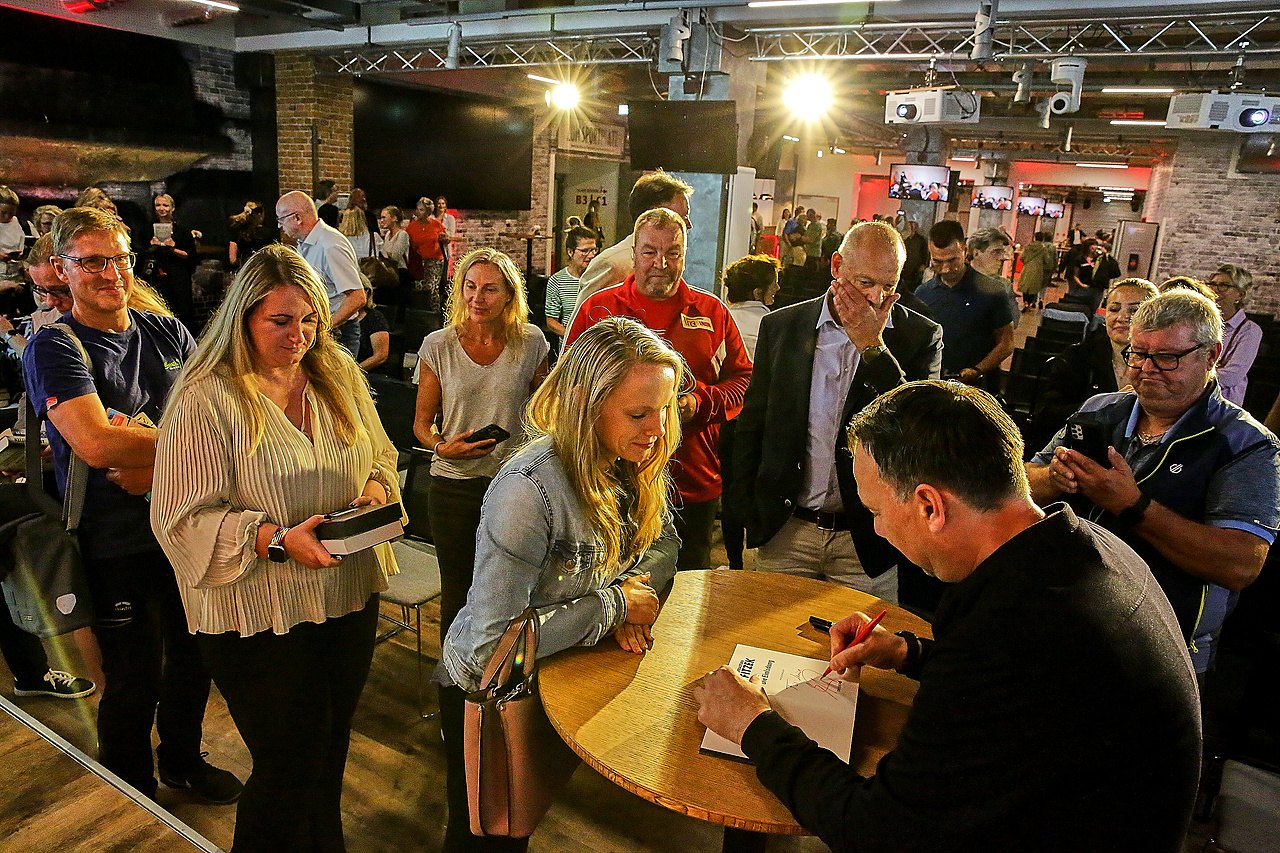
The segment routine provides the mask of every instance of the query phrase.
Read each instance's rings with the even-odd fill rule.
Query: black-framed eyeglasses
[[[32,292],[40,297],[71,298],[71,292],[69,288],[57,288],[51,289],[32,283],[31,288]]]
[[[1141,369],[1147,360],[1151,360],[1157,370],[1164,372],[1172,371],[1177,369],[1182,358],[1206,346],[1206,344],[1198,344],[1186,350],[1172,353],[1135,351],[1127,347],[1120,352],[1126,365],[1132,369]]]
[[[276,217],[277,224],[283,226],[284,222],[291,217],[300,217],[300,212],[292,212],[281,216]]]
[[[58,253],[57,257],[74,262],[84,271],[91,274],[99,274],[105,271],[109,265],[121,272],[131,270],[136,265],[137,255],[131,252],[111,257],[97,256],[77,257]]]

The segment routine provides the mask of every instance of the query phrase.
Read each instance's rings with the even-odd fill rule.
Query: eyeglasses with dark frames
[[[84,271],[91,274],[101,274],[110,265],[120,272],[131,270],[135,265],[138,256],[132,252],[110,257],[98,256],[77,257],[59,253],[56,257],[76,263]]]
[[[1147,360],[1151,360],[1157,370],[1164,372],[1172,371],[1177,369],[1182,358],[1206,346],[1206,344],[1199,344],[1180,352],[1169,353],[1136,351],[1126,346],[1120,353],[1126,365],[1132,369],[1141,369]]]
[[[32,292],[40,297],[71,298],[71,292],[69,288],[48,288],[32,283],[31,288]]]
[[[284,222],[291,217],[300,217],[300,213],[295,211],[284,215],[276,217],[277,225],[283,226]]]

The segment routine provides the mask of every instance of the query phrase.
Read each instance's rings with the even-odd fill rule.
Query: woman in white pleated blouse
[[[327,293],[313,271],[294,250],[273,244],[247,260],[175,387],[160,428],[152,504],[152,527],[175,569],[191,632],[253,758],[253,772],[238,806],[234,850],[342,849],[340,798],[351,722],[372,659],[379,593],[396,567],[388,545],[337,558],[324,550],[313,530],[325,514],[348,506],[399,500],[395,450],[378,419],[365,378],[352,358],[331,336]]]

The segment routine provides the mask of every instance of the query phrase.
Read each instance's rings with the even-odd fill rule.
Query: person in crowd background
[[[376,242],[379,231],[378,217],[369,207],[366,192],[361,188],[357,187],[352,189],[349,200],[348,209],[354,208],[360,210],[364,217],[366,225],[366,232],[372,235],[374,249],[376,249]]]
[[[374,255],[375,242],[366,222],[365,212],[361,209],[350,206],[340,214],[338,229],[351,245],[358,260]]]
[[[1202,735],[1196,685],[1173,613],[1143,562],[1111,533],[1079,517],[1064,505],[1040,507],[1033,503],[1021,462],[1024,445],[1016,427],[994,398],[979,389],[934,380],[903,385],[879,397],[854,418],[848,431],[860,499],[875,516],[876,530],[949,588],[927,639],[877,626],[864,642],[852,643],[871,618],[857,611],[831,626],[832,673],[856,681],[863,665],[896,671],[920,683],[896,747],[881,759],[872,778],[864,778],[773,710],[759,687],[722,666],[693,689],[700,722],[743,748],[759,778],[805,826],[837,853],[916,850],[1139,850],[1175,853],[1183,849],[1197,785]]]
[[[1223,350],[1215,367],[1223,398],[1243,407],[1248,385],[1248,373],[1256,358],[1262,342],[1263,333],[1260,326],[1248,318],[1243,310],[1253,284],[1253,277],[1247,269],[1233,264],[1223,264],[1208,280],[1208,287],[1213,291],[1216,303],[1221,311],[1224,324]]]
[[[60,207],[51,204],[39,205],[34,211],[31,222],[33,236],[43,236],[51,231],[54,221],[63,212]]]
[[[361,341],[356,357],[360,368],[367,373],[372,371],[386,362],[390,349],[390,326],[385,316],[375,303],[374,296],[374,289],[368,278],[362,275],[362,281],[366,294],[366,301],[358,313],[361,324]]]
[[[545,313],[548,329],[561,339],[565,336],[577,299],[580,278],[599,250],[596,233],[584,227],[574,227],[567,232],[564,246],[566,265],[550,277],[547,284],[545,303]]]
[[[1196,293],[1216,303],[1216,292],[1202,281],[1192,276],[1184,275],[1174,275],[1159,283],[1158,288],[1161,293],[1180,289]]]
[[[674,457],[672,474],[680,499],[675,521],[682,542],[677,565],[683,570],[711,567],[711,539],[722,487],[718,449],[720,425],[737,415],[751,375],[751,362],[733,319],[722,302],[709,293],[690,287],[683,279],[686,243],[685,218],[679,211],[658,208],[639,214],[634,233],[633,273],[622,283],[581,300],[565,343],[567,347],[593,323],[608,316],[628,316],[638,320],[669,342],[686,360],[695,385],[678,398],[684,437]]]
[[[342,850],[341,793],[352,719],[370,667],[376,631],[378,595],[397,566],[389,544],[336,558],[325,549],[314,531],[327,512],[399,501],[396,453],[379,420],[366,381],[350,356],[328,332],[328,294],[312,268],[291,248],[272,245],[246,261],[175,388],[160,427],[150,525],[173,566],[186,614],[185,626],[194,635],[254,763],[237,811],[233,851]]]
[[[152,489],[157,430],[164,404],[195,344],[190,332],[170,314],[137,309],[133,293],[144,293],[131,273],[136,259],[122,221],[101,209],[75,208],[59,216],[52,233],[54,271],[72,293],[72,310],[65,323],[80,343],[63,330],[48,326],[31,340],[22,356],[27,390],[46,426],[59,492],[66,490],[73,452],[90,470],[79,535],[80,552],[96,613],[94,633],[100,647],[106,683],[98,711],[99,762],[141,793],[154,799],[157,787],[151,737],[153,723],[159,734],[159,777],[169,787],[188,788],[210,802],[233,803],[243,788],[233,775],[206,762],[201,751],[202,724],[211,682],[193,637],[188,633],[173,569],[152,533],[145,494]]]
[[[437,551],[441,580],[441,637],[446,635],[471,586],[481,505],[492,478],[521,442],[523,406],[547,373],[548,344],[541,330],[529,323],[524,280],[511,258],[489,247],[471,251],[459,261],[450,300],[447,326],[425,337],[419,352],[414,434],[433,455],[429,484],[429,524]],[[511,436],[500,442],[493,438],[471,439],[472,433],[494,423]]]
[[[982,274],[1001,282],[1007,294],[1015,320],[1019,310],[1017,296],[1010,278],[1005,275],[1005,267],[1012,255],[1012,239],[998,227],[978,230],[967,240],[967,251],[972,268]]]
[[[1070,346],[1051,361],[1045,374],[1032,416],[1032,426],[1027,439],[1043,446],[1066,421],[1088,399],[1096,394],[1116,392],[1130,385],[1129,368],[1122,353],[1129,344],[1132,317],[1142,303],[1159,294],[1155,285],[1145,279],[1129,278],[1118,281],[1111,287],[1104,300],[1106,314],[1103,327],[1092,332],[1081,342]]]
[[[365,292],[361,283],[357,258],[351,245],[339,231],[320,220],[311,199],[301,192],[293,191],[285,194],[277,201],[275,210],[277,222],[285,234],[297,242],[297,250],[316,272],[325,286],[329,297],[332,326],[326,327],[350,353],[354,354],[359,347],[360,331],[356,313],[364,303]]]
[[[378,218],[378,224],[382,238],[379,253],[384,258],[393,264],[401,281],[401,286],[406,289],[409,285],[408,264],[410,248],[409,236],[402,226],[403,213],[397,206],[389,206],[382,209]]]
[[[767,255],[747,255],[726,267],[723,275],[725,298],[729,311],[738,329],[748,356],[754,361],[757,338],[761,321],[769,313],[779,289],[778,281],[781,265],[777,258]]]
[[[341,211],[336,204],[339,194],[336,182],[330,179],[324,179],[317,183],[313,198],[318,218],[331,228],[337,228]]]
[[[922,281],[922,276],[930,261],[927,238],[919,232],[918,224],[915,220],[907,219],[901,232],[906,250],[906,257],[899,285],[899,291],[913,294]]]
[[[1044,307],[1044,294],[1052,284],[1052,278],[1057,266],[1057,252],[1052,242],[1054,233],[1050,231],[1041,231],[1036,233],[1035,238],[1024,247],[1021,258],[1022,268],[1018,281],[1018,285],[1023,297],[1023,311]]]
[[[475,582],[443,642],[440,701],[447,762],[448,825],[442,851],[525,850],[529,839],[479,838],[469,833],[466,769],[462,739],[464,695],[477,687],[507,623],[528,608],[534,608],[539,622],[538,660],[574,646],[595,645],[610,636],[626,651],[641,655],[653,647],[652,627],[660,608],[658,595],[674,577],[678,542],[670,515],[668,462],[680,439],[679,393],[689,380],[680,356],[650,330],[633,320],[614,316],[583,331],[530,401],[526,418],[531,441],[503,465],[485,497],[477,538]]]
[[[1014,351],[1014,327],[1018,313],[1010,302],[1004,284],[977,271],[966,262],[965,235],[959,223],[943,219],[930,228],[928,249],[935,276],[917,290],[916,296],[928,306],[933,318],[942,326],[944,337],[942,369],[944,376],[956,378],[965,383],[991,388],[998,386],[1000,364]]]
[[[424,293],[431,306],[443,309],[448,289],[444,286],[445,262],[444,246],[448,243],[448,236],[441,221],[433,215],[435,211],[435,201],[426,195],[418,199],[415,218],[407,224],[406,229],[411,248],[408,267],[414,283],[413,287],[416,292]]]
[[[231,237],[228,246],[228,259],[231,269],[236,270],[257,250],[275,241],[276,232],[266,224],[265,210],[259,202],[249,199],[241,212],[230,217],[229,222]]]
[[[196,245],[191,229],[182,225],[175,216],[175,203],[171,195],[161,194],[153,198],[154,216],[150,234],[137,235],[147,240],[139,253],[145,257],[144,277],[160,292],[179,319],[196,335],[200,330],[195,318],[192,290],[192,272],[195,266]]]

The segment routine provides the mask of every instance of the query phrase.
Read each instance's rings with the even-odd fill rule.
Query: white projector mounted
[[[965,91],[952,87],[943,88],[919,89],[888,93],[886,97],[885,124],[949,123],[979,123],[981,98],[976,92]]]
[[[1245,133],[1280,132],[1280,98],[1254,94],[1208,92],[1179,94],[1171,98],[1165,127],[1192,130],[1218,130]]]

